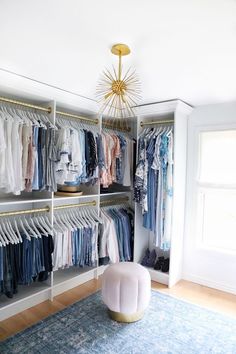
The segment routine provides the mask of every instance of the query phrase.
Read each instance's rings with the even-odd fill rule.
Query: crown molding
[[[173,113],[177,111],[181,111],[189,114],[192,112],[193,108],[192,106],[184,102],[180,99],[175,99],[171,100],[163,101],[159,102],[155,102],[147,104],[137,106],[136,108],[137,116],[145,116],[157,114],[169,114]]]
[[[40,102],[49,102],[47,101],[55,100],[60,107],[78,111],[78,107],[81,111],[81,113],[95,114],[99,110],[97,101],[79,95],[75,93],[64,90],[26,77],[0,69],[0,90],[2,95],[8,97],[25,99],[29,101]]]

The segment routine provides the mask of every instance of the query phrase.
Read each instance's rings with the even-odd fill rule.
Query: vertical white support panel
[[[97,207],[97,212],[100,217],[100,175],[99,173],[98,184],[98,190]],[[98,256],[95,272],[94,270],[95,278],[96,279],[98,279],[99,275],[99,263],[98,246],[98,239],[97,242],[97,246],[96,244],[97,250],[97,258]],[[98,131],[100,135],[102,131],[102,115],[100,114],[98,118],[99,120],[99,126]]]
[[[183,253],[184,226],[185,218],[185,201],[186,179],[187,151],[187,139],[188,117],[192,111],[192,108],[179,101],[175,112],[174,133],[174,174],[173,197],[172,222],[172,229],[170,258],[169,287],[171,287],[177,283],[182,277]]]
[[[135,212],[134,233],[134,262],[141,262],[141,261],[146,249],[148,248],[149,242],[149,236],[150,232],[142,226],[143,222],[143,217],[142,213],[141,206],[136,203],[135,204]],[[143,120],[143,117],[139,116],[137,116],[137,123],[136,138],[137,142],[136,157],[136,161],[138,161],[138,139],[140,132],[141,134],[142,129],[140,125],[141,120]]]
[[[51,112],[49,115],[50,120],[55,126],[56,120],[56,102],[54,101],[52,101],[49,103],[51,108]],[[51,196],[51,204],[50,213],[51,229],[52,227],[51,235],[53,235],[53,231],[54,215],[54,194],[52,191]],[[51,285],[50,297],[50,301],[53,301],[54,294],[53,293],[54,278],[54,274],[52,270],[51,275],[51,282],[50,287]]]

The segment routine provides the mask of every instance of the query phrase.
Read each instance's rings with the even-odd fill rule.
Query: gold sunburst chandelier
[[[135,116],[135,107],[140,99],[141,97],[140,82],[135,71],[130,68],[123,74],[122,67],[122,56],[130,54],[130,50],[128,46],[124,44],[116,44],[111,48],[111,52],[119,57],[118,69],[117,72],[113,66],[112,70],[106,69],[103,72],[97,87],[97,97],[100,104],[101,104],[100,113],[104,115],[109,117],[120,118],[124,118],[131,117]]]

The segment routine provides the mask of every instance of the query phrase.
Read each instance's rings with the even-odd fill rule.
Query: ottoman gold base
[[[108,311],[108,312],[111,318],[116,321],[119,322],[130,323],[138,321],[143,317],[144,313],[144,311],[137,312],[133,314],[127,314],[116,312],[109,310]]]

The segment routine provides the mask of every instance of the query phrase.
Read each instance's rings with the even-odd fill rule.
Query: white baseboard
[[[236,295],[236,288],[229,286],[226,284],[224,284],[212,281],[208,279],[204,278],[191,274],[184,274],[182,279],[185,280],[189,281],[215,289],[219,290]]]
[[[50,299],[50,297],[51,289],[49,288],[29,296],[6,306],[5,307],[0,309],[0,321],[2,321],[12,316],[16,315],[16,314],[36,305]]]

